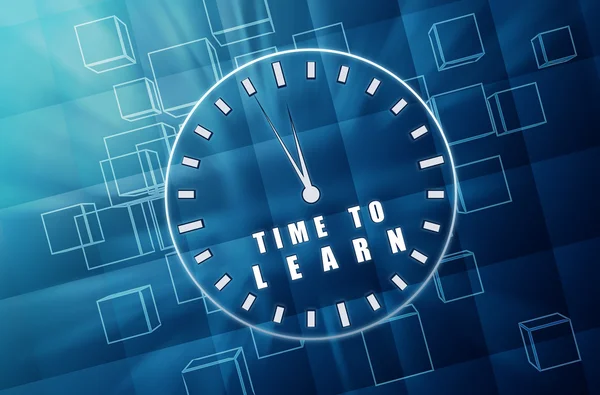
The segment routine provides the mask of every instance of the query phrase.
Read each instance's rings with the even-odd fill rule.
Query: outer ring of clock
[[[315,48],[289,50],[273,53],[251,61],[232,71],[226,75],[211,87],[198,101],[187,116],[180,130],[185,129],[191,116],[205,99],[226,80],[243,69],[267,59],[293,53],[305,52],[328,53],[344,56],[363,62],[383,72],[402,85],[416,98],[426,111],[430,118],[435,124],[444,144],[444,148],[447,153],[451,169],[453,189],[450,226],[438,259],[428,275],[422,282],[420,286],[406,301],[383,317],[367,325],[356,328],[349,331],[328,336],[294,336],[264,329],[241,318],[224,307],[209,295],[188,268],[184,261],[177,245],[168,208],[169,184],[170,170],[174,163],[173,158],[181,133],[177,134],[174,145],[169,157],[165,181],[165,207],[168,230],[180,263],[197,288],[216,306],[233,319],[257,331],[270,335],[290,340],[310,340],[321,341],[337,339],[358,334],[376,326],[395,316],[401,310],[412,302],[422,291],[431,280],[445,255],[450,243],[456,222],[458,198],[458,185],[455,165],[448,141],[439,122],[430,109],[418,94],[400,78],[387,69],[365,58],[349,53],[334,50]]]

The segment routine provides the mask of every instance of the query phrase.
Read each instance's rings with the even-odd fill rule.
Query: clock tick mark
[[[428,168],[440,165],[444,163],[444,157],[440,155],[435,157],[419,161],[419,166],[421,170]]]
[[[212,257],[212,252],[209,250],[211,249],[207,249],[202,252],[196,255],[194,258],[198,265],[204,262]]]
[[[414,130],[410,133],[413,140],[415,140],[419,138],[428,133],[428,130],[426,126],[424,125]]]
[[[349,72],[349,67],[344,65],[340,67],[340,68],[337,79],[337,82],[342,84],[346,84]]]
[[[196,191],[194,190],[179,190],[178,193],[178,199],[195,199],[196,197]]]
[[[370,294],[365,297],[373,311],[376,311],[380,309],[381,307],[376,297],[373,293]]]
[[[306,324],[308,328],[315,328],[316,326],[316,311],[314,310],[307,310],[306,313]]]
[[[273,322],[278,323],[278,324],[282,322],[285,309],[283,306],[278,306],[280,305],[276,306],[276,307],[273,319]]]
[[[308,61],[306,64],[306,78],[310,80],[312,80],[316,79],[316,62],[312,61]]]
[[[439,233],[440,231],[441,225],[433,222],[428,221],[424,221],[422,227],[424,229],[432,232]]]
[[[414,248],[410,255],[412,258],[416,260],[422,264],[425,264],[428,258],[428,257],[419,251],[415,249]]]
[[[340,302],[336,304],[336,305],[339,317],[342,327],[347,327],[351,325],[350,322],[349,316],[347,311],[345,302]]]
[[[226,116],[232,111],[231,107],[221,98],[220,98],[214,103],[217,108]]]
[[[182,234],[196,230],[198,230],[204,228],[204,223],[202,219],[178,225],[178,230],[180,234]]]
[[[393,105],[390,110],[396,117],[408,104],[405,100],[406,99],[401,99]]]
[[[427,199],[444,199],[445,197],[445,192],[442,190],[428,190],[427,193]]]
[[[194,130],[195,133],[205,139],[208,140],[211,138],[213,133],[207,129],[202,126],[198,124]]]
[[[286,87],[286,81],[284,76],[282,67],[280,62],[274,62],[273,64],[272,62],[272,67],[276,82],[278,88]]]
[[[249,78],[247,78],[242,81],[241,82],[241,83],[249,97],[250,97],[257,93],[257,91]]]
[[[367,88],[365,93],[366,93],[371,96],[374,96],[379,87],[381,83],[381,81],[376,78],[373,78]]]
[[[217,290],[222,291],[232,280],[232,278],[226,273],[214,284],[217,289]]]
[[[182,165],[193,168],[198,169],[200,164],[200,160],[193,158],[185,156],[184,156],[182,160]]]
[[[408,285],[398,274],[394,274],[391,279],[391,280],[402,292]]]
[[[252,306],[257,298],[256,295],[253,294],[249,292],[242,305],[242,310],[249,311]]]

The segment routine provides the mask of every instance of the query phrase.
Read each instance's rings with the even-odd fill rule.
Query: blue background
[[[467,394],[600,393],[600,324],[597,256],[600,239],[600,211],[595,194],[600,188],[598,96],[600,92],[600,3],[594,0],[524,0],[273,1],[269,2],[275,33],[228,46],[220,46],[211,34],[201,0],[164,1],[25,0],[2,2],[0,16],[0,164],[0,386],[2,394],[186,394],[182,372],[192,359],[242,347],[256,394],[280,393]],[[146,53],[204,37],[215,47],[223,74],[233,70],[234,57],[274,45],[280,50],[293,48],[293,34],[342,21],[350,51],[379,63],[404,79],[424,75],[431,96],[482,82],[486,96],[536,81],[547,120],[542,126],[504,135],[493,134],[452,147],[458,165],[500,155],[513,202],[459,217],[454,251],[469,250],[475,254],[485,292],[456,302],[442,303],[432,282],[415,302],[428,344],[434,371],[375,387],[361,335],[336,342],[306,343],[285,353],[259,359],[252,333],[218,312],[208,314],[201,299],[178,305],[163,250],[89,271],[80,250],[51,255],[40,214],[83,202],[94,202],[99,209],[110,206],[98,161],[106,159],[103,137],[162,121],[177,129],[182,120],[163,114],[131,123],[120,117],[112,85],[144,77],[154,80]],[[517,323],[557,312],[571,319],[582,361],[542,372],[529,365]],[[115,14],[128,28],[137,64],[98,74],[83,66],[73,26]],[[108,345],[96,303],[104,297],[151,284],[153,297],[143,294],[141,301],[155,301],[161,326],[152,317],[151,333]],[[478,61],[438,72],[428,35],[432,24],[475,13],[485,53]],[[539,70],[530,40],[540,33],[569,25],[578,55],[567,62]]]

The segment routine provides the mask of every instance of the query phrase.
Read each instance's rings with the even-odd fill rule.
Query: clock
[[[430,280],[449,243],[456,216],[456,176],[449,146],[440,126],[422,99],[405,82],[383,67],[361,57],[332,50],[300,49],[277,53],[255,60],[233,71],[206,92],[188,116],[177,137],[168,166],[165,195],[169,229],[182,266],[206,299],[231,317],[259,330],[278,336],[297,339],[327,339],[357,333],[388,319],[412,301]]]

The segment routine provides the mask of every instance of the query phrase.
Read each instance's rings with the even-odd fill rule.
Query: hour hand
[[[320,191],[311,183],[302,152],[300,147],[295,128],[291,119],[291,114],[290,117],[290,122],[292,123],[292,127],[298,153],[300,160],[302,171],[298,166],[286,146],[274,125],[259,101],[256,99],[259,106],[272,131],[275,135],[293,168],[303,185],[302,197],[304,201],[311,204],[316,202],[320,197]],[[289,108],[288,113],[289,115]]]

